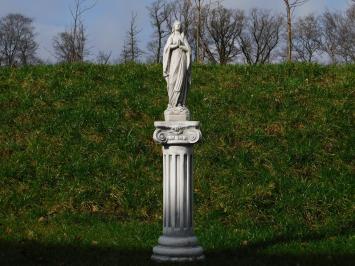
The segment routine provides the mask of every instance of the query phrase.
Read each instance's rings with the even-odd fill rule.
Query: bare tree
[[[322,44],[322,49],[329,57],[332,63],[336,63],[338,61],[337,56],[339,48],[339,30],[341,23],[342,19],[342,15],[339,13],[331,12],[328,10],[322,14],[321,19]]]
[[[283,0],[286,8],[287,20],[287,55],[288,61],[291,61],[292,59],[293,40],[292,39],[292,18],[295,8],[300,6],[309,1],[307,0]]]
[[[194,6],[193,13],[194,17],[193,24],[193,32],[194,38],[192,44],[193,49],[194,47],[195,58],[195,62],[199,63],[203,62],[206,57],[206,50],[204,47],[202,38],[205,38],[206,32],[206,23],[212,9],[221,5],[220,0],[194,0]]]
[[[197,63],[199,63],[203,60],[203,56],[201,54],[201,50],[203,51],[200,44],[201,42],[201,36],[203,36],[204,30],[204,22],[210,6],[210,3],[208,4],[205,3],[205,0],[194,0],[195,4],[195,10],[196,10],[195,14],[196,20],[195,25],[196,23],[195,44],[195,59]]]
[[[128,63],[130,61],[129,48],[126,42],[126,41],[125,39],[123,46],[120,56],[121,57],[117,60],[118,62],[119,63]]]
[[[170,33],[170,29],[168,25],[168,19],[172,11],[172,5],[168,4],[166,0],[156,0],[148,7],[147,7],[151,23],[155,30],[152,41],[148,45],[151,51],[153,51],[154,61],[160,64],[162,55],[163,39]]]
[[[329,56],[331,63],[342,62],[355,62],[355,1],[352,1],[352,3],[348,9],[343,13],[326,10],[322,15],[320,19],[321,28],[322,36],[322,50]]]
[[[347,63],[350,62],[355,62],[355,1],[353,1],[353,3],[346,11],[340,24],[339,41],[339,52],[338,50],[339,55],[343,60],[343,61]]]
[[[109,63],[112,53],[112,51],[108,52],[103,51],[99,51],[98,56],[97,54],[96,62],[99,64],[101,64],[105,65]]]
[[[127,32],[126,39],[124,43],[123,49],[121,53],[121,60],[123,63],[132,62],[138,62],[139,58],[143,55],[143,51],[139,48],[139,44],[138,35],[141,31],[142,30],[137,28],[136,22],[137,14],[133,13],[131,15],[130,26],[128,31]]]
[[[313,13],[303,18],[299,18],[295,24],[294,37],[294,49],[297,53],[297,57],[302,61],[307,62],[311,62],[317,52],[320,51],[321,45],[321,36],[319,20]]]
[[[82,62],[85,57],[89,53],[87,49],[86,44],[87,39],[85,27],[83,21],[83,15],[95,6],[96,2],[88,2],[88,0],[74,0],[74,4],[70,11],[72,19],[72,24],[69,30],[59,33],[53,40],[53,47],[55,51],[56,56],[59,61],[70,62]]]
[[[278,15],[273,15],[267,10],[257,9],[255,8],[250,11],[245,23],[242,31],[238,36],[238,40],[241,50],[246,62],[249,64],[256,64],[260,63],[262,64],[266,63],[270,61],[272,51],[276,48],[279,43],[280,37],[280,33],[282,26],[283,21],[282,16]]]
[[[173,2],[173,11],[171,15],[168,19],[168,23],[171,29],[174,20],[178,20],[181,22],[183,30],[188,41],[194,52],[194,59],[196,62],[200,62],[204,60],[205,55],[205,51],[203,47],[201,39],[205,32],[205,23],[208,12],[211,5],[212,0],[178,0]]]
[[[196,62],[199,63],[200,63],[200,39],[202,23],[201,24],[202,19],[201,15],[202,11],[202,4],[203,0],[194,0],[197,12],[196,38],[196,57]]]
[[[28,33],[24,33],[23,39],[21,41],[19,47],[19,58],[22,65],[32,64],[33,63],[39,62],[39,60],[35,55],[38,48],[38,44],[34,41],[35,35],[32,30],[27,32]]]
[[[38,44],[36,43],[35,38],[34,27],[32,26],[33,20],[27,17],[20,14],[10,14],[0,20],[0,57],[5,65],[12,66],[18,64],[22,64],[24,65],[36,62],[36,52],[38,48]]]
[[[193,38],[192,33],[192,29],[194,18],[194,13],[192,0],[176,0],[178,1],[174,1],[172,8],[172,15],[168,21],[170,23],[169,28],[171,29],[174,21],[172,20],[178,20],[180,21],[186,37],[187,37],[189,41]]]
[[[178,20],[181,22],[182,28],[188,41],[194,52],[194,61],[202,61],[203,59],[204,50],[201,44],[201,37],[204,33],[205,29],[204,25],[205,21],[206,14],[210,4],[205,0],[178,0],[173,2],[172,7],[172,12],[168,19],[169,28],[171,28],[174,20]]]
[[[243,12],[226,8],[220,5],[216,7],[211,9],[209,14],[206,18],[206,36],[202,40],[204,47],[207,56],[210,61],[215,63],[226,64],[230,62],[240,53],[240,49],[236,45],[237,38],[240,34],[242,29],[242,25],[244,20],[244,16]]]
[[[53,46],[56,58],[60,61],[63,62],[73,62],[72,50],[71,48],[73,43],[73,39],[71,34],[69,34],[71,33],[66,31],[64,32],[58,33],[58,35],[53,38]]]

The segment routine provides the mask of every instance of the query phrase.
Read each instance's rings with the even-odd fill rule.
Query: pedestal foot
[[[205,258],[203,254],[203,249],[197,243],[197,239],[195,236],[185,237],[173,237],[161,236],[158,241],[159,245],[155,246],[153,249],[153,254],[151,258],[155,261],[162,262],[182,262],[197,261],[202,260]]]

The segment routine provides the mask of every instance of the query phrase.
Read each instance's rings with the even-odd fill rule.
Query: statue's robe
[[[169,37],[164,48],[163,53],[163,74],[167,81],[167,87],[169,99],[169,107],[185,106],[188,90],[190,86],[191,80],[191,49],[184,34],[172,33]],[[179,41],[186,47],[187,51],[179,48],[174,49],[170,49],[170,45],[176,45]]]

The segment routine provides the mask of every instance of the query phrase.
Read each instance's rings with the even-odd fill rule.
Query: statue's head
[[[179,32],[183,31],[182,30],[181,27],[182,29],[181,25],[181,22],[177,20],[176,20],[173,25],[172,32],[178,31]]]

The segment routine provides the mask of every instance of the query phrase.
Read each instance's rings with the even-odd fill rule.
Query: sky
[[[96,5],[85,14],[84,19],[88,35],[88,46],[91,53],[88,59],[95,59],[99,51],[112,52],[112,59],[118,58],[120,54],[132,12],[137,13],[137,24],[141,31],[139,35],[140,45],[141,49],[145,50],[153,32],[152,26],[150,25],[147,8],[154,0],[96,0]],[[69,8],[73,4],[73,0],[0,0],[0,18],[10,13],[20,13],[33,19],[39,45],[38,56],[46,61],[54,62],[55,58],[53,53],[52,42],[54,36],[58,33],[63,31],[69,27],[71,23]],[[295,16],[303,16],[312,13],[318,14],[327,9],[334,10],[343,11],[349,6],[350,0],[310,0],[295,11]],[[255,7],[267,9],[277,12],[284,12],[283,0],[223,0],[224,6],[231,8],[236,8],[248,11],[251,8]]]

